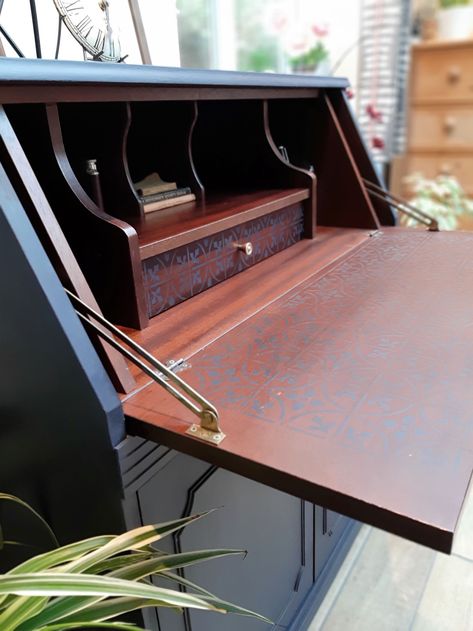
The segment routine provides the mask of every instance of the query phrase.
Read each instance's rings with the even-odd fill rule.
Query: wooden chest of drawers
[[[409,110],[408,147],[405,174],[419,172],[428,178],[433,178],[441,174],[454,175],[469,195],[473,195],[473,39],[457,42],[442,42],[424,43],[413,46]]]

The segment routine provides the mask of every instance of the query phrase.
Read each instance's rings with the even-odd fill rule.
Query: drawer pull
[[[439,174],[442,175],[451,175],[452,173],[452,165],[448,163],[443,163],[440,165]]]
[[[239,250],[245,253],[246,256],[250,256],[253,252],[253,246],[251,242],[247,242],[243,243],[234,243],[234,246]]]
[[[454,131],[457,125],[457,122],[455,117],[451,116],[446,116],[444,120],[443,126],[444,128],[445,133],[450,134]]]
[[[461,71],[460,67],[455,65],[450,67],[447,72],[447,78],[449,83],[454,83],[458,82],[461,76]]]

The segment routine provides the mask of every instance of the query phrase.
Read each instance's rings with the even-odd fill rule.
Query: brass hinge
[[[167,365],[161,362],[105,318],[71,292],[65,288],[65,291],[72,301],[78,316],[101,337],[144,372],[168,392],[200,418],[200,425],[193,424],[185,433],[215,445],[220,444],[225,437],[219,425],[219,418],[217,409],[193,388],[182,379],[176,373],[184,360],[172,361]],[[115,338],[119,339],[135,352],[134,353],[120,344]],[[143,359],[151,365],[144,363]]]

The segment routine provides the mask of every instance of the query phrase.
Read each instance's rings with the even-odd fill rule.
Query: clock
[[[122,60],[120,43],[117,32],[111,28],[109,10],[109,0],[53,0],[64,23],[75,39],[80,43],[84,50],[90,54],[94,60],[117,62]]]

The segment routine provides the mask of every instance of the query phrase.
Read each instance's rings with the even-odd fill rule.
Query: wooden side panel
[[[473,285],[472,235],[468,233],[435,233],[395,230],[372,237],[368,243],[320,277],[314,276],[189,359],[193,367],[184,374],[187,381],[217,406],[227,437],[218,448],[187,437],[184,433],[195,417],[168,395],[153,387],[146,388],[125,402],[129,430],[323,506],[440,550],[449,551],[473,467],[473,429],[471,424],[473,363],[473,304],[470,290]]]
[[[325,226],[350,227],[372,229],[376,229],[378,225],[377,219],[363,185],[359,171],[332,105],[326,94],[322,94],[318,99],[310,100],[279,101],[269,102],[269,125],[276,145],[285,147],[292,163],[306,169],[312,169],[317,179],[317,224]]]
[[[348,146],[355,162],[360,176],[382,187],[383,185],[370,157],[369,151],[364,142],[361,131],[358,127],[346,98],[342,91],[329,90],[327,94],[335,114],[339,122]],[[396,222],[395,216],[391,206],[385,202],[375,198],[370,198],[371,204],[381,225],[394,226]]]
[[[23,202],[29,211],[30,217],[43,241],[45,247],[63,282],[80,297],[94,308],[100,311],[94,296],[63,232],[44,194],[3,108],[0,108],[0,130],[2,158],[11,178],[15,182],[18,194],[23,197]],[[116,387],[120,391],[126,393],[134,387],[135,383],[122,356],[106,344],[97,340],[97,347]]]
[[[18,146],[27,157],[33,177],[37,180],[50,207],[54,213],[55,221],[62,231],[105,315],[113,321],[138,327],[146,325],[146,316],[143,290],[141,285],[143,311],[139,310],[140,300],[140,283],[135,279],[141,275],[137,235],[131,226],[102,212],[83,189],[70,165],[63,143],[57,108],[54,104],[47,107],[26,105],[9,108],[7,113],[16,134]],[[30,134],[32,125],[35,129],[35,135]]]

